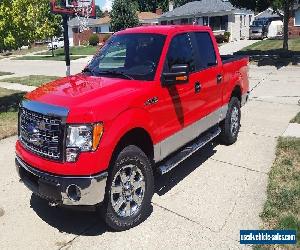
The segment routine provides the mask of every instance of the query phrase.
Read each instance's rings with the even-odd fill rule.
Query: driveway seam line
[[[244,169],[248,171],[254,172],[262,174],[268,175],[268,173],[261,171],[249,168],[250,167],[240,166],[242,165],[233,164],[233,163],[220,160],[216,159],[212,157],[210,159],[214,161],[222,163],[236,167]]]
[[[207,229],[214,233],[218,233],[218,231],[214,230],[211,228],[207,226],[205,226],[196,221],[193,220],[176,212],[171,210],[156,203],[152,202],[150,202],[154,205],[164,210],[173,214],[186,220],[198,225],[199,226]]]

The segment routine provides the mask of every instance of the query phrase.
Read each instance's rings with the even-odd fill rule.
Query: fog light
[[[69,186],[68,186],[67,190],[67,194],[70,200],[75,201],[79,201],[81,198],[81,192],[79,187],[73,184]]]
[[[66,151],[66,161],[69,162],[76,162],[80,152],[81,151],[77,148],[67,148]]]

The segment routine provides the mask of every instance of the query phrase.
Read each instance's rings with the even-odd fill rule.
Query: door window
[[[209,67],[217,65],[217,60],[215,50],[209,33],[207,32],[197,32],[193,34],[195,35],[195,41],[197,45],[197,53],[198,51],[197,58],[197,70],[200,70],[205,69]]]
[[[189,36],[185,33],[186,34],[182,34],[175,36],[171,42],[167,56],[165,64],[164,72],[170,72],[170,70],[173,65],[180,64],[186,64],[189,66],[189,70],[190,72],[194,72],[195,71],[195,67],[194,56]]]

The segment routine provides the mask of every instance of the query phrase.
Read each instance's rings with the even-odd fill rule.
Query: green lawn
[[[28,75],[30,76],[18,77],[13,77],[2,79],[0,80],[3,82],[17,83],[32,86],[39,86],[45,83],[46,83],[50,82],[59,78],[58,76],[54,76],[36,75]]]
[[[291,123],[296,123],[300,124],[300,112],[299,112],[294,119],[291,120]]]
[[[242,49],[241,51],[244,52],[259,52],[263,53],[274,52],[280,52],[282,51],[283,41],[281,40],[262,40],[264,41],[259,41]],[[293,52],[300,52],[300,38],[295,38],[297,39],[290,39],[289,42],[289,50]]]
[[[35,46],[29,49],[14,50],[7,52],[0,53],[1,56],[9,56],[24,55],[29,53],[33,53],[45,50],[47,49],[47,45],[39,45]]]
[[[78,46],[76,47],[70,47],[70,55],[94,55],[99,49],[99,47],[95,46]],[[54,54],[57,56],[61,56],[64,55],[64,49],[62,48],[58,48],[60,49],[54,50]],[[52,51],[48,51],[46,52],[39,53],[36,55],[52,55]]]
[[[3,139],[17,134],[18,115],[18,109],[19,103],[23,97],[24,93],[16,91],[4,89],[5,88],[0,88],[0,139]]]
[[[288,246],[288,245],[277,247],[276,249],[300,249],[300,138],[279,138],[276,153],[276,158],[270,171],[267,192],[267,200],[264,206],[261,216],[263,223],[265,229],[292,229],[297,230],[297,246]],[[275,246],[256,246],[255,249],[269,249],[267,250],[275,249]]]
[[[52,57],[53,56],[42,55],[44,56],[40,55],[42,56],[24,56],[15,58],[12,60],[42,60],[59,61],[64,61],[65,59],[64,55],[59,55]],[[72,60],[76,60],[81,58],[85,58],[85,56],[71,56],[70,59]]]
[[[8,72],[4,72],[0,71],[0,76],[11,75],[14,73]]]

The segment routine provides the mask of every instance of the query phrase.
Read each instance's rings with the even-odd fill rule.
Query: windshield
[[[164,35],[156,34],[131,34],[117,35],[113,36],[94,58],[84,71],[89,72],[95,75],[105,75],[109,77],[124,77],[128,79],[147,80],[149,81],[154,79],[154,78],[166,37]]]
[[[253,21],[252,25],[250,26],[259,27],[263,26],[263,21]]]

